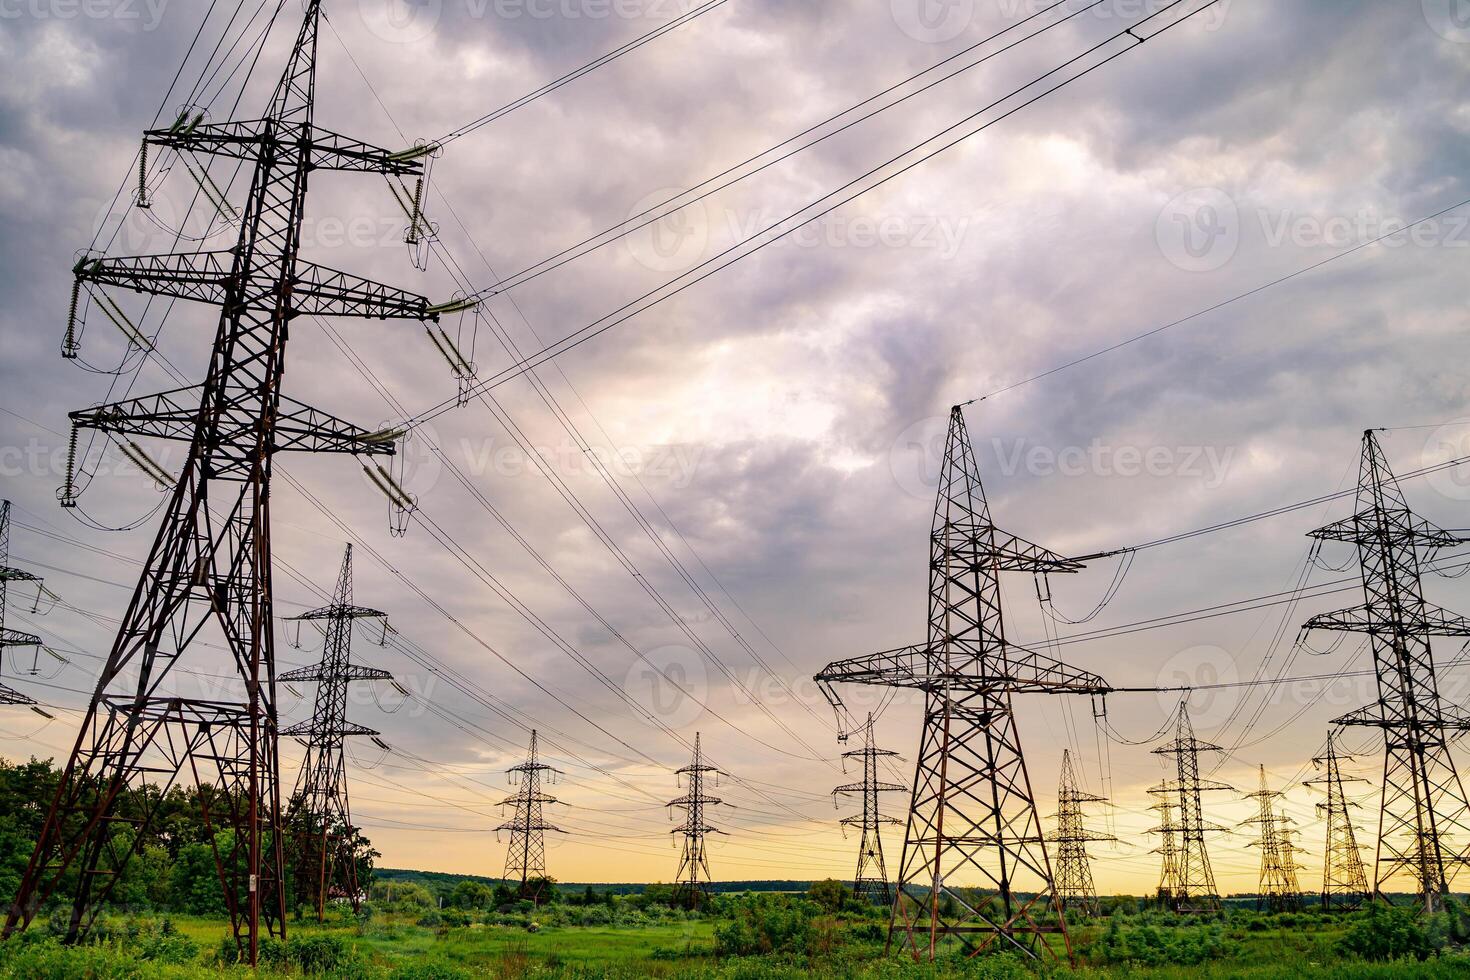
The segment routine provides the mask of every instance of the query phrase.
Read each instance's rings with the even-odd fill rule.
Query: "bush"
[[[746,956],[760,954],[806,952],[813,936],[811,904],[794,901],[784,896],[763,895],[747,901],[735,908],[731,919],[716,926],[714,933],[716,955],[724,956]]]
[[[1339,941],[1338,949],[1345,954],[1375,962],[1384,962],[1410,958],[1423,961],[1436,951],[1436,944],[1419,920],[1416,909],[1391,907],[1376,901],[1370,903]]]
[[[199,956],[200,949],[197,943],[188,937],[180,934],[162,932],[140,936],[134,946],[135,954],[139,960],[170,964],[185,964],[194,962]]]

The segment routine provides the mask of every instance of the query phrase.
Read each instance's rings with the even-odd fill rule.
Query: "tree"
[[[494,897],[494,891],[488,886],[483,883],[470,879],[462,879],[454,888],[450,894],[449,904],[455,908],[481,910],[489,907]]]
[[[815,882],[810,886],[808,897],[828,914],[839,912],[848,901],[852,894],[849,886],[835,879],[830,878]]]

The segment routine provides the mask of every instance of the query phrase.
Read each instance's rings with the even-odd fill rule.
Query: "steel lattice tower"
[[[1470,636],[1470,621],[1425,602],[1422,591],[1421,559],[1469,540],[1413,515],[1372,431],[1364,432],[1356,514],[1310,533],[1320,541],[1346,541],[1356,545],[1365,595],[1364,605],[1311,617],[1304,628],[1368,633],[1377,677],[1378,701],[1334,720],[1336,724],[1380,728],[1385,736],[1385,766],[1373,892],[1378,897],[1392,878],[1406,872],[1414,876],[1425,913],[1440,911],[1453,874],[1468,860],[1465,848],[1470,845],[1470,804],[1448,748],[1449,734],[1470,731],[1470,715],[1441,701],[1430,643],[1431,636]]]
[[[1034,957],[1054,954],[1043,933],[1060,932],[1069,959],[1071,952],[1011,704],[1014,693],[1103,694],[1109,689],[1103,679],[1007,641],[1001,613],[1000,571],[1076,572],[1082,564],[997,529],[992,522],[960,405],[951,411],[931,536],[928,636],[924,643],[829,664],[816,678],[835,705],[841,703],[830,685],[842,682],[913,688],[925,692],[924,722],[889,935],[918,959],[935,959],[944,943],[956,943],[972,956],[998,942]],[[995,903],[979,899],[981,888],[997,891]]]
[[[900,824],[897,819],[882,815],[879,806],[879,794],[885,792],[904,792],[905,786],[878,780],[878,758],[893,757],[899,753],[875,747],[874,718],[869,712],[864,729],[864,748],[843,752],[843,758],[861,758],[864,776],[861,782],[841,785],[833,788],[834,802],[837,795],[853,795],[862,797],[862,813],[842,818],[840,824],[845,831],[848,826],[861,828],[861,839],[853,887],[854,895],[871,902],[889,905],[894,898],[886,870],[880,831],[883,824]]]
[[[1115,836],[1087,830],[1083,820],[1083,804],[1107,802],[1106,798],[1079,790],[1069,749],[1064,749],[1058,793],[1057,829],[1047,837],[1056,847],[1056,890],[1061,906],[1093,917],[1099,913],[1099,904],[1086,847],[1088,842],[1118,840]]]
[[[1200,778],[1198,756],[1201,751],[1222,751],[1220,746],[1198,740],[1194,734],[1185,702],[1178,707],[1175,739],[1152,750],[1153,754],[1173,758],[1174,778],[1167,778],[1149,791],[1164,803],[1166,822],[1154,831],[1173,841],[1173,855],[1165,844],[1165,876],[1169,875],[1168,857],[1173,857],[1172,876],[1161,880],[1160,892],[1178,912],[1216,911],[1220,908],[1219,895],[1205,842],[1205,833],[1224,832],[1226,828],[1206,822],[1203,817],[1202,792],[1231,790],[1230,785]]]
[[[292,797],[293,815],[302,822],[294,828],[298,836],[297,898],[307,898],[323,919],[327,897],[333,894],[348,898],[355,912],[360,908],[356,830],[351,821],[346,771],[345,742],[348,736],[375,736],[378,732],[346,720],[349,685],[355,681],[391,680],[390,672],[351,664],[351,640],[354,621],[364,618],[386,618],[383,612],[353,604],[352,573],[352,546],[347,545],[331,604],[294,617],[293,621],[322,623],[325,635],[322,660],[316,665],[287,672],[280,676],[282,682],[313,682],[317,683],[312,718],[284,730],[282,734],[305,739],[306,753]]]
[[[1367,782],[1357,777],[1343,778],[1340,769],[1341,756],[1336,752],[1335,733],[1329,733],[1326,754],[1312,760],[1323,773],[1303,783],[1307,786],[1324,786],[1327,800],[1317,804],[1317,812],[1326,818],[1326,831],[1321,902],[1323,908],[1339,907],[1349,909],[1358,908],[1370,895],[1366,872],[1348,807],[1358,806],[1346,798],[1343,788],[1344,781]]]
[[[318,128],[313,120],[320,0],[309,0],[288,61],[262,118],[214,123],[183,117],[171,127],[145,133],[145,146],[238,159],[252,176],[235,247],[227,250],[116,258],[83,257],[74,268],[79,289],[121,288],[219,307],[219,321],[204,383],[72,413],[73,424],[117,434],[182,440],[188,444],[186,461],[101,675],[4,930],[6,935],[25,925],[61,888],[72,910],[66,938],[74,940],[91,926],[150,823],[163,793],[135,794],[147,778],[165,792],[184,771],[200,785],[207,826],[233,835],[216,837],[217,865],[241,958],[255,964],[262,918],[270,932],[284,935],[284,893],[271,577],[270,500],[271,459],[281,449],[390,455],[392,435],[362,429],[283,396],[281,386],[288,327],[301,314],[434,320],[443,309],[418,296],[299,259],[308,176],[330,170],[417,177],[426,146],[395,153]],[[244,691],[207,699],[168,694],[162,684],[180,660],[200,659],[209,632],[228,650]]]
[[[679,866],[675,876],[672,900],[676,904],[691,908],[701,907],[708,900],[708,885],[711,879],[707,858],[706,835],[725,832],[705,822],[705,807],[722,805],[722,799],[705,794],[704,782],[707,776],[718,776],[720,769],[703,762],[700,735],[696,733],[691,764],[678,770],[676,775],[687,778],[687,793],[668,802],[665,807],[682,809],[686,815],[683,824],[670,833],[683,835]]]
[[[1278,913],[1299,908],[1300,895],[1295,856],[1301,850],[1292,843],[1289,817],[1280,810],[1277,802],[1285,793],[1269,789],[1263,764],[1259,768],[1259,789],[1244,796],[1257,801],[1259,814],[1241,823],[1248,825],[1253,824],[1258,828],[1259,838],[1249,846],[1259,847],[1261,857],[1258,892],[1270,911]]]
[[[1174,890],[1179,880],[1178,826],[1171,801],[1173,793],[1166,784],[1151,788],[1147,791],[1157,801],[1149,808],[1160,812],[1160,825],[1149,832],[1159,834],[1161,841],[1160,846],[1152,852],[1160,855],[1160,874],[1156,897],[1163,908],[1175,908]]]
[[[507,770],[517,790],[516,794],[502,801],[502,805],[513,805],[514,818],[496,827],[497,831],[509,831],[511,835],[506,860],[504,877],[508,880],[519,880],[519,897],[531,899],[539,905],[541,887],[545,884],[546,870],[544,833],[549,832],[565,832],[544,820],[544,805],[560,803],[557,799],[542,792],[543,781],[550,785],[562,771],[539,761],[537,730],[532,729],[527,760]]]
[[[13,582],[36,582],[39,589],[41,579],[32,573],[8,565],[9,555],[11,516],[11,502],[5,499],[0,505],[0,656],[5,650],[16,647],[40,647],[41,641],[39,636],[5,627],[5,609],[8,598],[8,583]],[[35,705],[34,699],[0,682],[0,705]]]

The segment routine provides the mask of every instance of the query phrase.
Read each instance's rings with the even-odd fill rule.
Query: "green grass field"
[[[803,920],[797,943],[789,942],[790,918],[756,935],[774,948],[733,954],[719,948],[732,942],[728,917],[628,926],[540,925],[536,932],[518,924],[421,925],[422,915],[379,913],[364,921],[292,922],[289,943],[270,942],[263,949],[261,976],[326,976],[375,980],[457,980],[461,978],[594,978],[676,977],[682,980],[756,980],[811,977],[847,980],[970,977],[992,980],[1023,980],[1028,977],[1247,978],[1370,980],[1393,977],[1470,978],[1470,957],[1448,940],[1419,957],[1374,963],[1343,949],[1343,940],[1356,920],[1312,915],[1273,917],[1244,913],[1206,924],[1155,915],[1121,917],[1118,926],[1080,925],[1072,930],[1078,965],[1069,966],[1064,957],[1039,969],[1011,956],[945,957],[935,964],[917,964],[901,953],[886,954],[874,920],[816,915]],[[181,917],[108,919],[94,944],[65,948],[37,928],[0,948],[0,975],[37,980],[249,976],[248,968],[228,964],[227,925],[217,918]]]

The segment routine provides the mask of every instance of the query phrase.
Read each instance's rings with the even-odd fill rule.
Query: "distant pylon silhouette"
[[[41,641],[39,636],[5,627],[5,608],[8,596],[7,590],[9,582],[36,582],[39,589],[41,578],[31,573],[8,565],[10,540],[11,502],[5,499],[0,505],[0,655],[9,648],[30,646],[39,648]],[[0,705],[34,705],[36,700],[0,682]]]
[[[960,405],[951,411],[931,533],[928,632],[924,643],[832,663],[815,676],[833,705],[842,705],[832,686],[840,682],[912,688],[925,692],[924,723],[889,935],[917,959],[933,959],[952,944],[972,956],[997,944],[1036,957],[1057,955],[1043,934],[1059,932],[1068,959],[1072,951],[1055,891],[1051,865],[1018,734],[1011,697],[1018,693],[1103,695],[1110,689],[1102,678],[1007,641],[1002,620],[1000,572],[1073,573],[1084,565],[998,529],[992,522]]]
[[[845,784],[833,788],[834,802],[838,795],[853,795],[862,797],[862,813],[843,818],[839,824],[845,829],[850,826],[860,827],[861,839],[853,887],[854,896],[874,903],[889,905],[892,901],[892,891],[886,870],[880,831],[882,824],[900,824],[897,819],[882,815],[879,808],[879,792],[905,792],[906,787],[893,783],[881,781],[877,778],[878,757],[897,757],[897,752],[876,748],[873,716],[869,712],[864,729],[864,748],[843,752],[843,758],[862,758],[863,782]]]
[[[1096,916],[1100,910],[1086,846],[1089,841],[1117,841],[1116,836],[1087,830],[1083,820],[1083,804],[1107,802],[1106,798],[1079,790],[1069,749],[1064,749],[1058,792],[1057,829],[1047,837],[1056,847],[1056,890],[1062,908],[1090,916]]]
[[[1344,541],[1356,545],[1366,599],[1363,605],[1312,617],[1304,628],[1364,632],[1370,636],[1379,698],[1373,703],[1335,719],[1334,724],[1381,728],[1385,739],[1385,767],[1373,891],[1380,897],[1394,877],[1406,873],[1416,879],[1420,903],[1427,915],[1442,910],[1452,874],[1470,860],[1470,804],[1447,745],[1451,734],[1470,731],[1470,715],[1440,700],[1430,636],[1470,636],[1470,621],[1425,602],[1421,585],[1422,560],[1470,539],[1422,520],[1411,512],[1379,445],[1373,429],[1363,435],[1356,514],[1310,533],[1320,541]]]
[[[1272,913],[1294,910],[1300,905],[1300,891],[1296,869],[1295,855],[1300,849],[1291,842],[1290,819],[1277,805],[1284,793],[1269,788],[1264,765],[1259,766],[1259,790],[1245,795],[1246,799],[1255,799],[1259,807],[1257,815],[1241,823],[1256,825],[1260,838],[1251,844],[1260,850],[1259,898]]]
[[[1174,778],[1166,776],[1162,783],[1150,790],[1156,797],[1165,800],[1172,813],[1175,848],[1172,880],[1161,884],[1161,894],[1165,893],[1175,910],[1185,912],[1217,911],[1220,907],[1219,896],[1205,842],[1205,833],[1224,832],[1226,828],[1204,821],[1201,792],[1231,790],[1230,785],[1200,778],[1198,756],[1201,751],[1222,751],[1220,746],[1200,741],[1195,736],[1188,715],[1187,704],[1181,700],[1177,713],[1175,739],[1152,750],[1153,754],[1173,758]],[[1166,825],[1161,825],[1154,833],[1165,833]]]
[[[386,618],[383,612],[353,604],[352,546],[347,544],[331,604],[291,618],[295,621],[321,623],[324,634],[323,656],[318,664],[289,671],[279,677],[280,682],[316,682],[313,717],[283,730],[282,735],[304,739],[306,752],[292,798],[298,835],[297,898],[314,906],[321,920],[329,896],[345,897],[357,911],[362,900],[356,871],[359,857],[350,811],[346,769],[345,744],[347,736],[376,736],[378,732],[347,720],[348,689],[353,681],[391,680],[392,675],[384,670],[354,665],[351,661],[351,640],[354,621],[364,618]]]
[[[703,761],[700,734],[696,733],[691,764],[677,771],[678,777],[687,777],[687,793],[666,803],[667,808],[685,810],[685,821],[670,833],[683,835],[680,860],[673,887],[673,903],[690,908],[700,907],[707,902],[711,877],[707,857],[707,834],[725,832],[705,821],[705,807],[722,805],[723,800],[706,794],[704,783],[707,776],[718,776],[721,770]]]
[[[1356,909],[1366,900],[1370,892],[1364,864],[1349,809],[1359,805],[1347,799],[1343,789],[1343,782],[1367,782],[1359,777],[1342,777],[1340,769],[1341,756],[1336,751],[1335,732],[1328,735],[1326,754],[1312,759],[1322,773],[1303,783],[1308,786],[1325,788],[1326,800],[1317,804],[1317,812],[1325,817],[1326,831],[1321,904],[1323,908]]]
[[[1157,899],[1162,907],[1172,909],[1176,907],[1174,891],[1179,879],[1179,849],[1178,826],[1172,801],[1174,793],[1167,783],[1151,788],[1147,791],[1157,801],[1149,808],[1160,812],[1160,825],[1149,832],[1159,834],[1161,841],[1160,846],[1152,852],[1160,855],[1160,874],[1157,889]]]
[[[514,805],[514,818],[496,827],[497,831],[508,830],[511,835],[507,854],[504,878],[519,881],[519,896],[539,904],[546,877],[546,867],[544,833],[549,832],[565,833],[562,829],[544,820],[543,806],[561,802],[541,791],[542,782],[553,783],[561,771],[539,760],[537,731],[532,729],[526,761],[507,770],[518,789],[517,794],[502,801],[502,805]]]

